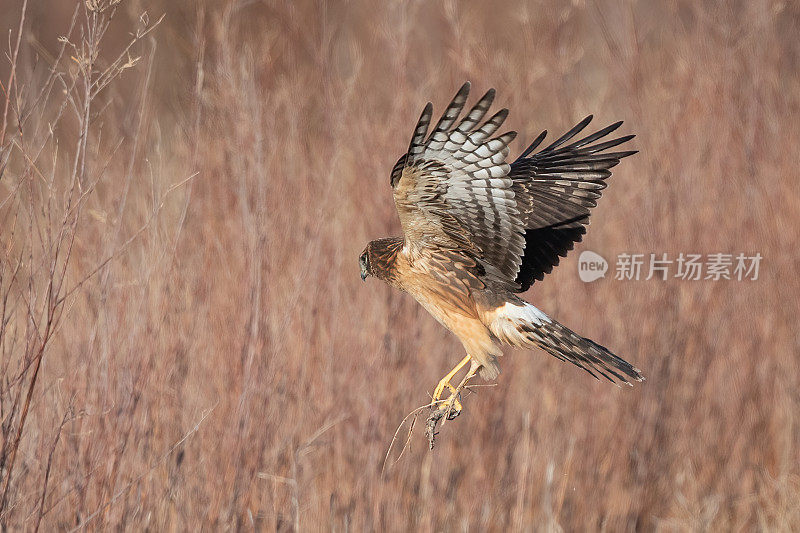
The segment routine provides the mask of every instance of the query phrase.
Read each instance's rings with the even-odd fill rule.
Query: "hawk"
[[[506,161],[516,131],[496,135],[509,113],[504,108],[485,120],[496,94],[492,88],[458,121],[470,91],[469,81],[463,85],[429,134],[433,105],[428,103],[419,118],[407,153],[398,160],[389,177],[404,236],[371,240],[360,256],[361,277],[373,276],[414,297],[435,319],[458,337],[468,354],[436,385],[431,405],[446,405],[448,419],[461,411],[459,393],[476,374],[487,380],[499,376],[500,343],[525,348],[537,347],[594,375],[627,384],[644,380],[641,371],[596,342],[578,335],[518,296],[551,271],[581,238],[612,167],[637,151],[608,151],[634,138],[630,135],[606,140],[623,122],[618,122],[577,140],[573,140],[593,120],[590,115],[547,147],[536,151],[548,133],[544,130],[512,164]],[[457,388],[450,381],[469,362],[469,370]],[[451,394],[443,399],[446,388]]]

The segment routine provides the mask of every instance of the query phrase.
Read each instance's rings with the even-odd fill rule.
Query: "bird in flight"
[[[449,419],[461,412],[460,392],[477,373],[484,379],[495,379],[499,373],[500,344],[529,348],[537,347],[562,360],[574,364],[594,376],[628,384],[644,380],[641,371],[596,342],[578,335],[517,295],[545,276],[580,240],[612,167],[636,151],[609,151],[634,137],[630,135],[606,140],[623,122],[618,122],[574,141],[593,119],[587,117],[547,147],[536,151],[547,136],[544,130],[512,164],[506,161],[516,131],[496,135],[509,113],[504,108],[485,120],[496,93],[492,88],[459,120],[470,90],[469,81],[462,86],[429,135],[433,104],[428,103],[419,118],[407,153],[398,160],[391,173],[390,181],[403,235],[370,241],[359,258],[362,280],[371,275],[413,296],[434,318],[459,338],[467,354],[435,387],[431,405],[446,408],[445,415]],[[469,370],[457,387],[451,383],[457,373],[469,363]],[[446,389],[451,395],[442,399]]]

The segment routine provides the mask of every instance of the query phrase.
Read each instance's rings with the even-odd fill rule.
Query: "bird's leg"
[[[458,398],[459,398],[461,392],[466,386],[470,379],[472,379],[477,373],[481,365],[473,361],[469,371],[455,389],[452,389],[451,395],[445,405],[445,419],[452,419],[458,416],[462,410],[462,406]]]
[[[451,393],[451,399],[456,396],[456,388],[449,382],[470,360],[472,356],[468,355],[457,364],[438,384],[434,391],[431,404],[437,406],[441,403],[441,397],[443,392],[446,387],[450,389]],[[461,406],[456,397],[456,399],[454,405],[458,405],[458,409],[460,412]]]
[[[456,389],[455,393],[459,393],[465,388],[468,383],[478,372],[481,367],[481,365],[473,362],[469,371],[460,383]]]

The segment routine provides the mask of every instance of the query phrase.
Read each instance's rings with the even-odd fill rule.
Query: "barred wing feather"
[[[509,173],[512,167],[505,161],[509,151],[508,145],[517,135],[513,131],[494,137],[508,114],[504,108],[481,124],[494,99],[494,90],[488,91],[456,125],[457,120],[466,102],[470,85],[465,83],[428,136],[427,132],[432,116],[432,106],[428,104],[420,117],[407,154],[400,158],[392,172],[391,183],[394,188],[394,197],[408,247],[434,247],[458,250],[475,258],[491,279],[511,287],[518,273],[525,244],[523,226]]]
[[[593,120],[590,115],[544,149],[536,150],[546,137],[546,130],[510,165],[506,160],[515,131],[495,136],[508,114],[506,109],[500,110],[481,124],[494,100],[495,90],[489,90],[458,123],[471,87],[467,82],[461,88],[429,134],[433,108],[429,102],[417,124],[407,153],[399,159],[391,174],[391,186],[408,247],[457,250],[475,260],[494,284],[521,293],[554,268],[581,239],[589,222],[590,208],[595,207],[613,167],[635,151],[606,151],[632,139],[633,134],[603,141],[623,123],[618,122],[577,140],[573,140]]]

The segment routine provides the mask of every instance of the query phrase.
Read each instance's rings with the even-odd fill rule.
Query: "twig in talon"
[[[394,434],[389,447],[386,453],[382,467],[381,474],[384,474],[388,458],[396,440],[400,430],[408,419],[413,416],[414,418],[409,428],[409,432],[405,443],[398,457],[393,464],[397,462],[403,454],[410,440],[412,434],[416,419],[420,411],[432,407],[434,403],[429,403],[413,410],[407,415],[404,418],[398,426]]]
[[[454,409],[452,402],[448,401],[445,405],[437,409],[430,414],[426,422],[426,434],[429,444],[429,449],[433,450],[435,443],[435,439],[438,433],[435,429],[440,420],[443,426],[448,420],[453,420],[460,415],[462,409]]]
[[[428,418],[426,422],[426,435],[428,439],[429,445],[429,449],[433,450],[435,443],[435,439],[437,434],[436,430],[436,426],[439,421],[444,415],[444,409],[436,409]]]
[[[418,413],[414,415],[414,416],[410,423],[408,432],[406,440],[402,448],[400,453],[393,463],[396,464],[400,459],[403,455],[406,448],[408,447],[418,415]]]
[[[426,433],[429,443],[429,447],[432,451],[435,443],[435,438],[437,434],[436,429],[438,422],[444,418],[443,424],[448,420],[453,420],[461,414],[461,409],[454,408],[454,399],[458,399],[460,404],[460,394],[463,390],[472,393],[471,387],[488,386],[494,386],[497,384],[464,386],[462,385],[453,396],[445,400],[435,400],[431,397],[431,402],[412,410],[401,422],[395,432],[385,456],[381,472],[383,475],[390,454],[397,439],[400,430],[409,418],[413,417],[405,442],[400,453],[393,463],[394,465],[401,458],[410,441],[416,421],[419,412],[425,409],[431,409],[432,411],[426,422]]]

